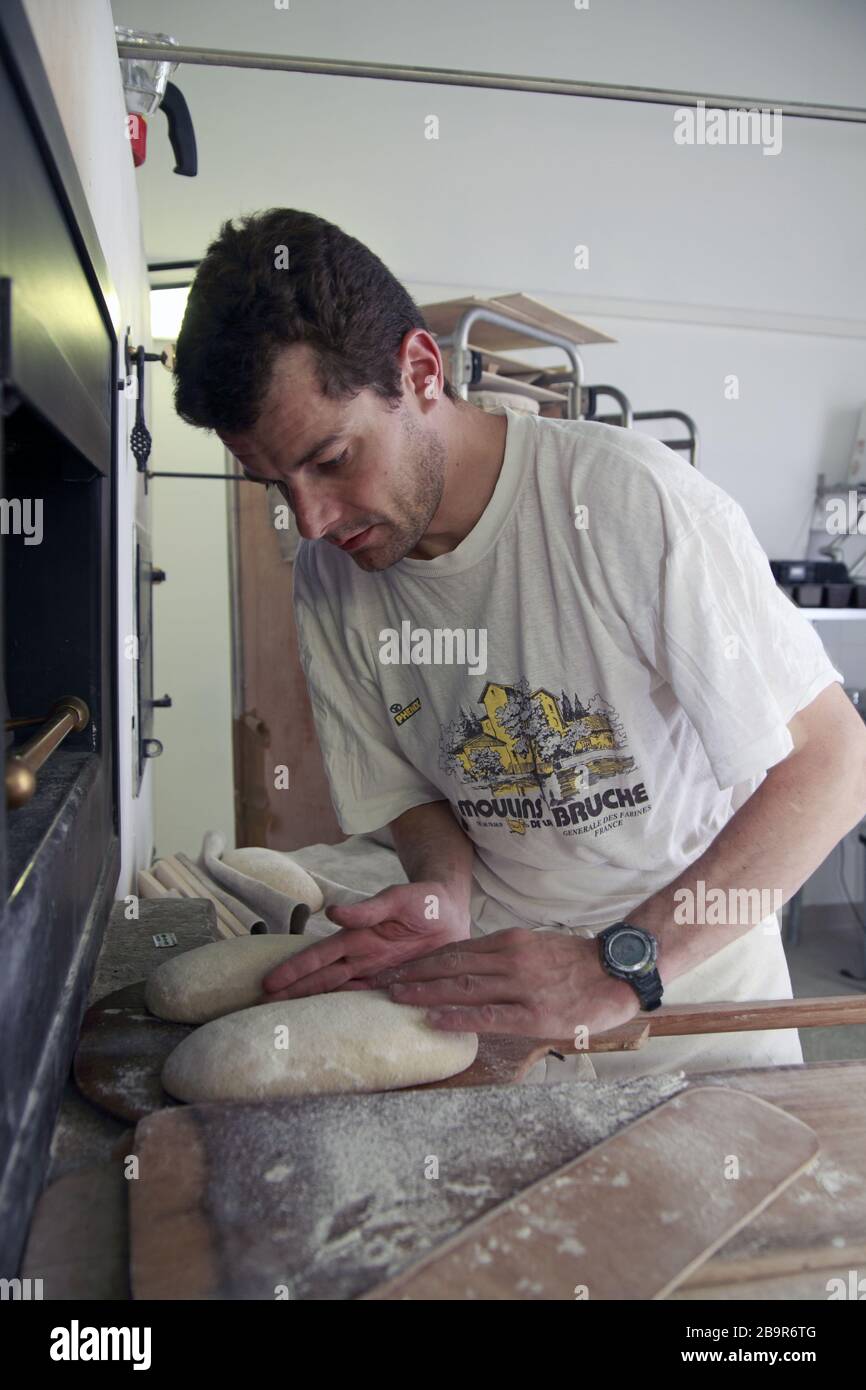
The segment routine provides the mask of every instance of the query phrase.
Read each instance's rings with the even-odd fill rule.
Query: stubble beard
[[[402,476],[400,485],[392,495],[392,515],[378,524],[387,528],[371,547],[350,555],[354,562],[367,572],[387,569],[407,556],[417,545],[426,532],[440,504],[444,489],[446,448],[440,434],[421,430],[405,410],[402,415],[402,426],[409,463]]]

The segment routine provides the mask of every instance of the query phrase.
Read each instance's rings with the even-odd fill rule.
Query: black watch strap
[[[651,1011],[661,1006],[663,989],[658,969],[654,969],[645,975],[632,977],[630,981],[638,994],[642,1011]]]

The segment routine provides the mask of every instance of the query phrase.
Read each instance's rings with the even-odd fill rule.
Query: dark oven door
[[[21,7],[4,2],[0,33],[0,125],[5,143],[0,178],[0,689],[5,724],[2,754],[5,793],[0,802],[0,1243],[3,1276],[14,1275],[42,1179],[57,1105],[67,1077],[98,948],[117,883],[119,858],[116,738],[115,465],[117,328],[108,314],[108,281],[65,137]]]

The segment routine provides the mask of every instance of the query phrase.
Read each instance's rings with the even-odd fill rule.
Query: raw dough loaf
[[[301,949],[313,944],[315,939],[309,937],[264,934],[226,939],[195,948],[165,962],[146,980],[145,1001],[150,1012],[163,1019],[185,1023],[204,1023],[258,1003],[262,995],[261,980],[277,965]]]
[[[431,1028],[424,1020],[425,1009],[393,1002],[384,990],[342,991],[273,1003],[243,1010],[210,1023],[185,1038],[168,1057],[162,1072],[162,1085],[172,1095],[184,1101],[250,1101],[314,1093],[376,1091],[443,1079],[466,1069],[477,1055],[477,1036],[473,1033],[449,1033]],[[288,1046],[279,1046],[282,1024],[288,1027]]]
[[[247,847],[239,849],[225,851],[221,857],[222,863],[281,892],[294,901],[306,903],[314,913],[320,911],[324,904],[324,897],[317,883],[307,871],[287,855],[264,847]]]

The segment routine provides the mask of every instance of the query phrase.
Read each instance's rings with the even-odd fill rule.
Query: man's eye
[[[317,467],[324,469],[333,469],[341,466],[347,461],[348,453],[346,449],[343,453],[334,459],[321,462]]]

